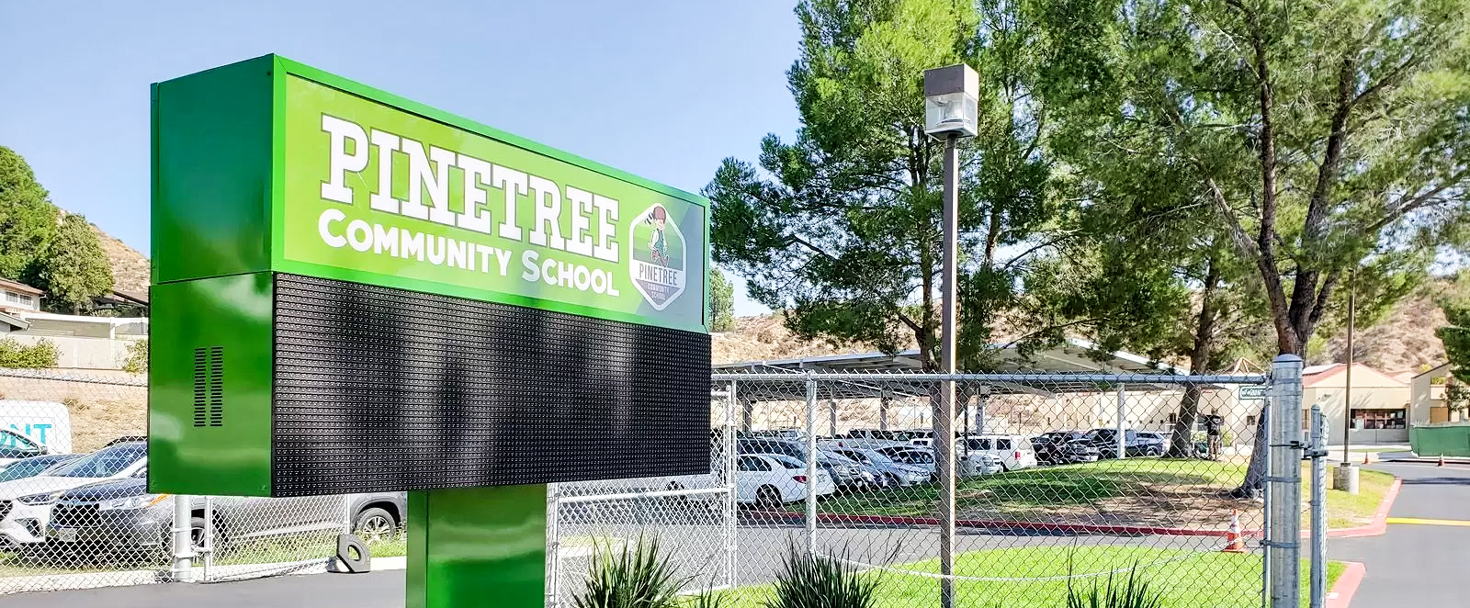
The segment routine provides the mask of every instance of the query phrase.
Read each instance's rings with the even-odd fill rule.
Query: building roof
[[[16,316],[0,310],[0,323],[7,325],[14,331],[23,331],[29,329],[30,323]]]
[[[1051,376],[1041,383],[1026,381],[999,381],[986,383],[993,394],[1022,393],[1050,396],[1061,393],[1089,393],[1112,389],[1082,375],[1111,374],[1149,376],[1179,376],[1189,374],[1186,369],[1153,362],[1145,357],[1124,352],[1100,353],[1095,343],[1073,338],[1059,346],[1024,355],[1013,346],[998,346],[997,358],[1000,363],[992,373],[1007,374],[1047,374]],[[808,371],[835,373],[872,373],[872,380],[850,379],[823,383],[822,398],[852,398],[875,397],[881,392],[897,397],[926,394],[931,384],[926,382],[909,383],[899,376],[887,381],[879,381],[881,374],[921,373],[922,367],[916,348],[890,355],[879,352],[716,364],[712,366],[714,372],[796,373]],[[803,398],[805,389],[801,382],[762,384],[761,400]],[[1126,381],[1129,391],[1155,391],[1177,389],[1178,383],[1150,382],[1143,377]],[[1074,380],[1066,377],[1079,376]]]
[[[44,291],[26,284],[1,278],[0,279],[0,287],[22,293],[37,295],[44,295]]]
[[[1303,369],[1303,388],[1311,387],[1321,383],[1342,373],[1347,369],[1346,365],[1341,363],[1335,363],[1327,365],[1309,366]],[[1354,371],[1363,372],[1378,376],[1390,382],[1407,385],[1407,383],[1399,379],[1361,363],[1353,363]]]
[[[1447,362],[1420,373],[1416,374],[1413,378],[1418,378],[1423,376],[1432,375],[1443,373],[1448,373],[1451,366],[1452,365]]]

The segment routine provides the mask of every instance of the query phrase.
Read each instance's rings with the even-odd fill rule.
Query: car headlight
[[[19,503],[32,506],[41,506],[54,504],[63,491],[55,491],[53,492],[41,493],[22,496],[16,499]]]
[[[121,510],[136,510],[151,507],[170,497],[170,494],[145,494],[141,495],[101,501],[98,504],[98,511]]]

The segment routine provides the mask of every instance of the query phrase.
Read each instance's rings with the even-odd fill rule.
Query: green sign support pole
[[[537,607],[547,599],[547,483],[705,473],[709,471],[709,335],[706,321],[709,201],[285,59],[270,55],[153,85],[153,323],[149,401],[149,488],[158,493],[286,497],[408,491],[408,608]]]
[[[406,608],[450,608],[474,606],[519,608],[544,605],[546,589],[546,485],[535,485],[414,491],[409,494],[409,552],[407,569]]]

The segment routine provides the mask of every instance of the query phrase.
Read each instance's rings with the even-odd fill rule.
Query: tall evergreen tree
[[[8,148],[0,146],[0,277],[13,280],[22,280],[22,274],[56,232],[58,211],[49,199],[48,193],[36,180],[32,169],[21,156]]]
[[[711,268],[709,281],[710,295],[709,299],[710,315],[710,330],[718,332],[732,331],[735,327],[733,306],[734,304],[734,287],[730,280],[717,268]]]
[[[57,232],[28,270],[27,277],[31,284],[47,292],[45,301],[47,308],[57,312],[80,314],[91,307],[93,297],[106,294],[113,288],[113,282],[109,262],[88,222],[81,215],[66,214]]]

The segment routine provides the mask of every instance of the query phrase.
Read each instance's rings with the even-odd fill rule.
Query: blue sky
[[[57,205],[76,212],[145,254],[149,251],[149,83],[273,52],[688,191],[700,191],[725,156],[755,159],[760,137],[771,131],[788,138],[798,122],[783,74],[797,55],[798,32],[790,0],[749,0],[737,2],[440,1],[421,11],[418,3],[360,0],[355,2],[184,2],[0,2],[0,55],[8,58],[0,76],[0,143],[25,156]],[[737,315],[765,311],[744,296],[742,283],[737,285]]]

